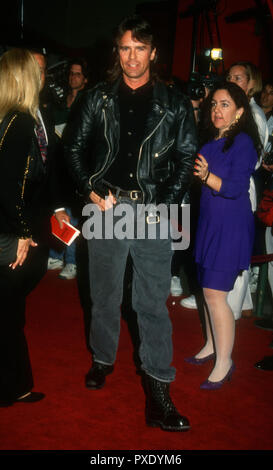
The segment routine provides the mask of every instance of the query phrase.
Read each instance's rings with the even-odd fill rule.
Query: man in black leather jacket
[[[109,81],[98,85],[86,93],[66,129],[65,148],[67,161],[80,191],[101,215],[104,231],[108,229],[109,213],[124,203],[132,209],[131,227],[135,223],[140,205],[167,205],[180,203],[190,184],[197,143],[194,118],[191,103],[182,93],[173,87],[169,87],[154,77],[152,69],[157,53],[149,23],[137,16],[124,19],[117,29],[115,53],[116,59]],[[162,240],[159,233],[159,218],[155,210],[151,219],[149,214],[146,220],[147,225],[155,223],[156,238],[127,237],[117,236],[116,230],[112,237],[88,237],[92,312],[90,343],[93,353],[93,364],[86,377],[86,386],[90,389],[98,389],[104,386],[106,376],[113,371],[119,339],[120,325],[120,309],[123,291],[123,281],[127,258],[130,252],[133,268],[133,285],[132,304],[137,314],[140,338],[139,355],[142,363],[144,387],[146,395],[146,423],[151,426],[158,426],[167,431],[184,431],[189,429],[189,420],[178,413],[169,395],[169,384],[175,379],[175,370],[172,364],[172,328],[166,304],[170,286],[172,249],[170,237]],[[120,218],[114,213],[112,222],[116,223]]]

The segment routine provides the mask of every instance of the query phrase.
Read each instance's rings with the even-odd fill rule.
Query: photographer
[[[194,244],[195,234],[199,212],[200,186],[198,181],[194,180],[191,186],[190,194],[191,214],[191,242],[189,250],[182,255],[178,251],[174,253],[172,265],[172,278],[171,295],[182,295],[183,289],[177,294],[174,289],[177,289],[177,278],[180,286],[179,274],[181,265],[181,255],[183,259],[188,285],[190,295],[182,299],[180,303],[184,308],[193,309],[197,309],[198,301],[195,299],[199,299],[200,295],[200,288],[198,284],[195,269],[195,263],[193,263],[193,256],[192,252]],[[196,72],[192,72],[190,79],[187,85],[186,93],[190,98],[193,108],[197,126],[199,126],[200,119],[203,102],[207,97],[210,91],[215,85],[220,78],[215,74],[210,72],[206,74],[200,74]]]
[[[190,79],[187,86],[187,93],[191,100],[197,125],[200,119],[200,113],[203,101],[206,99],[210,91],[214,86],[219,78],[215,74],[211,73],[207,73],[206,75],[202,75],[196,72],[192,72]]]

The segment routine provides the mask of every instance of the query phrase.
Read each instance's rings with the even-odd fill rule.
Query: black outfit
[[[48,144],[46,150],[46,160],[43,161],[35,130],[36,121],[28,114],[17,112],[16,117],[6,134],[0,154],[0,231],[14,234],[18,239],[31,237],[38,243],[37,247],[30,248],[28,255],[22,266],[18,266],[13,270],[7,266],[0,266],[1,325],[0,330],[0,401],[14,401],[18,397],[30,391],[33,386],[32,371],[24,332],[25,316],[25,301],[27,296],[46,272],[47,264],[48,236],[50,231],[49,218],[52,208],[49,202],[50,194],[54,195],[52,183],[50,176],[52,160],[55,144],[54,130],[47,126]]]
[[[104,176],[104,179],[116,186],[130,190],[140,190],[139,184],[137,180],[136,170],[139,154],[139,144],[143,138],[145,130],[145,124],[153,93],[153,87],[151,81],[135,90],[128,87],[123,81],[118,90],[119,107],[120,117],[120,139],[119,150],[117,156]]]
[[[193,161],[197,148],[195,121],[192,112],[192,107],[189,99],[173,86],[167,86],[158,80],[153,86],[152,96],[147,117],[144,121],[144,136],[138,155],[137,177],[143,196],[143,203],[162,203],[169,204],[180,203],[191,181]],[[116,159],[119,152],[120,140],[120,108],[118,94],[120,79],[112,84],[105,82],[82,94],[81,100],[77,107],[77,111],[70,116],[64,135],[64,142],[67,161],[79,191],[88,198],[92,190],[99,192],[102,180]]]
[[[190,101],[173,87],[168,87],[161,82],[149,83],[132,91],[121,79],[113,84],[100,84],[84,96],[74,120],[68,123],[65,136],[65,151],[68,164],[81,192],[87,196],[93,191],[102,195],[108,194],[109,186],[117,200],[117,206],[124,203],[130,210],[128,227],[137,227],[138,203],[168,205],[181,202],[190,182],[196,148],[195,124]],[[139,353],[142,369],[145,373],[147,387],[159,401],[168,394],[168,384],[175,378],[175,369],[172,365],[172,328],[166,304],[170,285],[172,251],[170,238],[161,239],[159,223],[155,223],[155,238],[130,236],[120,238],[115,232],[112,237],[104,236],[88,240],[90,284],[92,309],[90,340],[95,366],[87,376],[86,383],[89,388],[99,388],[104,385],[105,376],[113,371],[119,339],[120,323],[120,308],[123,292],[123,282],[127,259],[131,255],[133,271],[132,306],[137,315],[140,337]],[[149,393],[147,393],[147,423],[160,426],[167,430],[183,430],[189,427],[185,420],[176,414],[169,401],[162,418],[162,403],[152,406]],[[103,226],[108,230],[107,211],[101,213]],[[114,214],[113,225],[120,219]],[[147,231],[150,219],[144,224]]]
[[[133,90],[121,80],[111,85],[104,83],[85,93],[72,121],[68,121],[64,137],[64,146],[69,166],[81,192],[89,196],[92,190],[101,194],[108,194],[109,184],[115,187],[114,195],[118,197],[137,191],[141,194],[140,202],[167,205],[181,202],[191,180],[193,161],[197,147],[195,122],[190,101],[174,87],[168,87],[161,82],[149,83]],[[111,366],[115,360],[119,334],[120,306],[122,299],[124,270],[129,252],[133,259],[133,308],[137,312],[141,338],[140,354],[143,368],[147,373],[161,380],[174,381],[175,370],[171,365],[172,357],[171,324],[165,303],[169,293],[171,270],[171,239],[160,239],[159,223],[156,232],[156,239],[118,239],[114,236],[110,239],[88,239],[90,266],[90,283],[92,304],[91,345],[95,361]],[[131,201],[127,198],[126,202],[132,204],[132,215],[131,226],[136,226],[137,208],[138,201]],[[104,295],[106,285],[108,295]]]

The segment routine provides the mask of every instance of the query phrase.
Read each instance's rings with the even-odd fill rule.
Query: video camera
[[[191,100],[200,100],[206,96],[206,89],[211,90],[219,79],[219,77],[214,73],[210,72],[206,74],[201,74],[197,72],[192,72],[190,76],[189,82],[187,84],[187,94]]]

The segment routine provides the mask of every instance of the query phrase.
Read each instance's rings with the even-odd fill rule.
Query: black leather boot
[[[106,365],[98,362],[94,362],[91,369],[90,370],[87,374],[85,380],[86,387],[94,390],[102,388],[104,385],[106,376],[112,373],[114,369],[114,365]]]
[[[169,388],[170,384],[168,382],[164,382],[157,380],[150,376],[146,375],[144,377],[144,388],[146,396],[146,422],[148,426],[157,427],[161,427],[162,430],[167,431],[186,431],[190,429],[190,425],[188,419],[180,415],[176,409],[169,395]]]

